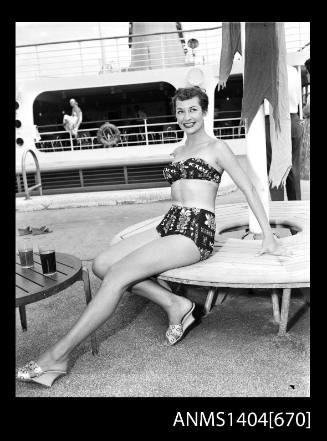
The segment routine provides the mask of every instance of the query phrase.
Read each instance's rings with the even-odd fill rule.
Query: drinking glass
[[[21,240],[18,244],[18,252],[20,260],[21,267],[24,268],[30,268],[34,266],[33,255],[33,245],[32,241],[25,239],[27,240]]]
[[[52,242],[46,242],[38,245],[42,269],[43,274],[49,276],[47,275],[52,275],[56,273],[56,261],[55,250],[54,246]]]

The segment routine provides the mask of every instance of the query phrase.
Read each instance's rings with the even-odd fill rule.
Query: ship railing
[[[101,74],[183,66],[198,64],[213,64],[218,63],[221,44],[221,25],[204,29],[183,30],[182,38],[180,31],[160,32],[156,33],[127,35],[114,37],[89,39],[48,43],[42,43],[35,45],[22,45],[16,46],[16,80],[47,78],[53,78]],[[192,39],[199,41],[198,48],[188,46],[187,42]]]
[[[230,118],[226,119],[224,118],[214,119],[214,127],[213,129],[215,137],[219,139],[238,139],[245,138],[245,126],[240,117],[236,117],[234,118]]]
[[[221,26],[202,29],[194,29],[178,31],[127,35],[112,37],[73,40],[32,45],[16,45],[16,80],[22,80],[48,78],[54,78],[101,74],[183,66],[195,64],[218,64],[220,56],[222,39],[222,30]],[[286,48],[288,53],[295,52],[307,45],[310,40],[310,32],[307,22],[285,22],[285,32]],[[198,46],[189,42],[197,40]]]
[[[120,140],[113,147],[148,146],[159,144],[175,143],[183,139],[183,132],[176,122],[162,122],[164,121],[149,123],[145,118],[143,124],[123,125],[116,125],[120,132]],[[97,134],[99,127],[95,127],[80,129],[76,140],[71,137],[67,131],[63,130],[41,132],[41,126],[38,127],[41,139],[35,143],[37,149],[42,152],[54,152],[80,150],[105,148],[108,147],[99,142]],[[240,118],[220,118],[214,120],[214,135],[220,139],[239,139],[245,137],[244,125],[241,122]]]

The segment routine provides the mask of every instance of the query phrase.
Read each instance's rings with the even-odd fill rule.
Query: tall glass
[[[33,244],[31,240],[25,239],[26,240],[21,240],[18,244],[18,252],[20,260],[21,267],[24,268],[30,268],[34,266],[33,255]]]
[[[43,274],[48,276],[56,273],[56,260],[55,249],[53,243],[49,242],[39,244],[38,249],[39,247],[39,251],[42,269]]]

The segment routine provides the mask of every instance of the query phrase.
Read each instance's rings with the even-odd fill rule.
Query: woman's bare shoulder
[[[174,159],[180,151],[181,149],[184,145],[180,145],[171,152],[170,155],[170,157],[171,155]]]
[[[212,155],[213,153],[215,163],[225,170],[229,170],[230,166],[236,163],[236,159],[235,155],[229,146],[225,141],[217,139],[218,140],[213,140],[211,147]]]
[[[234,153],[232,151],[228,144],[224,141],[219,139],[214,139],[216,140],[213,140],[210,146],[215,155],[218,155],[218,157],[221,155],[229,155]]]

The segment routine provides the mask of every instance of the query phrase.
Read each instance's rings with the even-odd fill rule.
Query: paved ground
[[[98,332],[100,356],[92,357],[89,339],[73,352],[70,367],[71,373],[57,381],[50,390],[34,385],[17,383],[16,395],[20,397],[35,397],[154,396],[293,397],[309,397],[309,312],[305,308],[284,338],[277,337],[277,328],[272,319],[272,308],[269,294],[265,291],[247,292],[231,289],[227,298],[221,306],[213,308],[211,314],[179,344],[171,348],[164,345],[164,335],[167,324],[165,315],[159,307],[141,298],[126,294],[116,312]],[[35,237],[35,245],[51,238],[55,242],[57,250],[77,255],[89,269],[92,259],[107,246],[114,235],[129,225],[163,214],[171,203],[166,200],[144,204],[129,204],[128,198],[119,205],[86,207],[82,208],[44,209],[40,211],[17,211],[16,228],[46,225],[53,229],[51,234]],[[27,306],[28,332],[22,332],[17,312],[16,338],[17,366],[35,357],[68,329],[75,321],[85,306],[82,283],[77,282],[74,286],[48,299]],[[238,190],[218,197],[217,204],[243,201],[244,197]],[[303,302],[301,292],[292,293],[290,316],[294,316]],[[200,302],[205,302],[203,290],[191,288],[186,295]],[[310,181],[302,181],[303,199],[310,199]],[[99,288],[99,280],[91,273],[91,286],[94,294]]]

